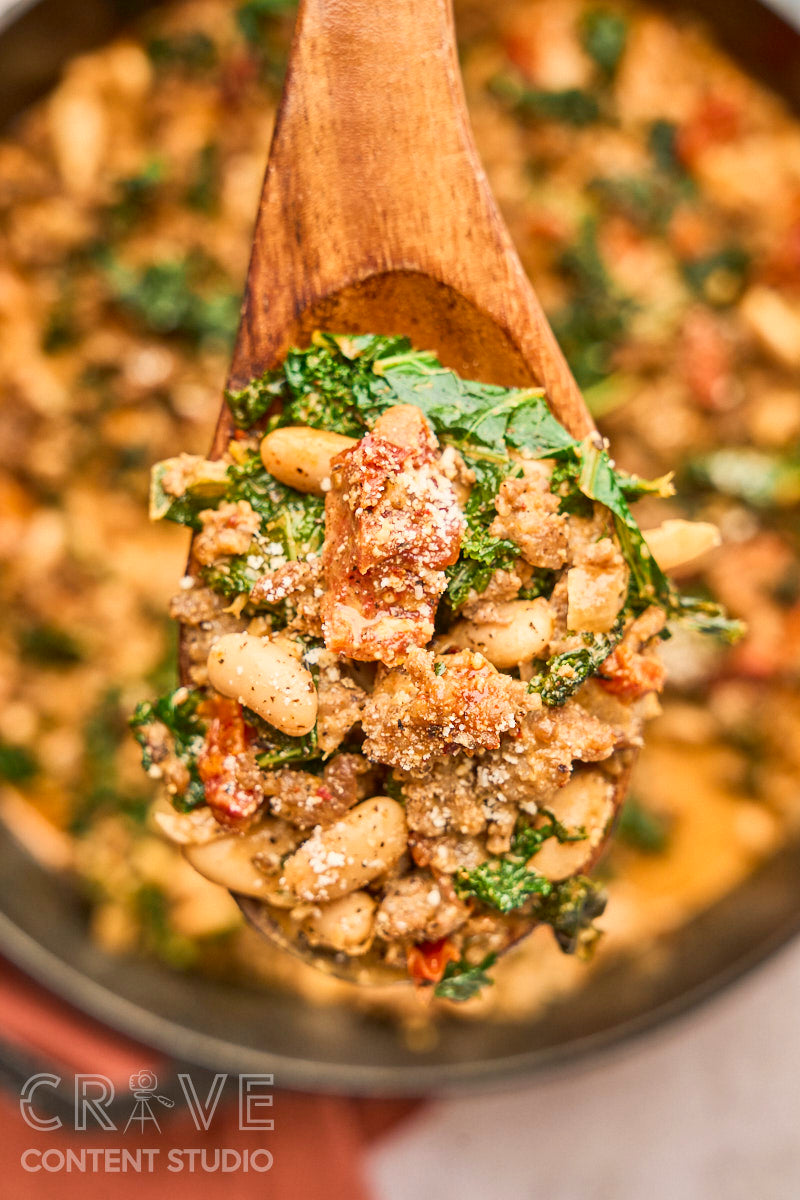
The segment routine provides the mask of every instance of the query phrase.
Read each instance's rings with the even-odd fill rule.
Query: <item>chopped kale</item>
[[[592,923],[604,912],[607,900],[604,890],[586,876],[575,876],[552,886],[550,892],[541,898],[534,912],[538,920],[551,926],[559,946],[565,954],[577,954],[581,959],[590,955],[601,933]]]
[[[535,676],[528,685],[529,692],[538,693],[546,706],[555,707],[564,705],[591,676],[595,675],[621,639],[623,622],[619,619],[614,630],[607,634],[593,634],[589,644],[578,649],[561,653],[550,658],[547,662],[544,670]]]
[[[263,567],[254,565],[258,560],[258,556],[244,555],[236,555],[202,568],[202,578],[204,583],[217,593],[231,600],[240,594],[249,594],[257,580],[263,573]]]
[[[325,333],[316,333],[309,348],[290,350],[282,366],[254,380],[238,391],[227,392],[226,397],[237,424],[247,428],[263,417],[278,398],[283,402],[280,423],[309,425],[360,438],[383,408],[394,402],[380,376],[382,361],[411,350],[408,339],[367,335],[337,336]],[[388,402],[381,406],[377,398],[388,395]]]
[[[217,205],[220,176],[218,147],[213,143],[207,143],[197,154],[192,170],[190,181],[186,191],[186,201],[190,208],[206,213],[212,213]]]
[[[151,799],[148,789],[129,790],[119,780],[119,749],[128,732],[128,719],[123,707],[119,687],[110,687],[98,700],[89,715],[84,728],[84,742],[81,777],[75,791],[73,808],[69,828],[71,833],[79,835],[87,830],[98,813],[106,811],[123,814],[139,823],[143,821]]]
[[[616,830],[619,840],[646,854],[656,855],[663,853],[668,844],[670,832],[670,823],[668,819],[648,808],[633,794],[629,794],[622,808]]]
[[[527,866],[527,861],[505,857],[490,859],[467,872],[463,872],[453,877],[456,890],[460,897],[473,897],[504,915],[521,907],[531,895],[548,895],[552,886],[547,878]]]
[[[550,881],[530,867],[529,861],[541,848],[545,841],[555,837],[560,843],[581,840],[587,835],[583,829],[571,831],[548,813],[548,822],[538,827],[523,823],[515,832],[510,849],[506,855],[489,859],[469,871],[461,870],[454,878],[455,889],[461,897],[471,896],[502,913],[506,914],[520,908],[530,895],[548,896],[552,888]]]
[[[594,61],[606,77],[612,77],[617,69],[625,49],[628,31],[627,21],[619,14],[602,8],[588,10],[581,23],[581,39],[584,50]]]
[[[36,760],[31,752],[26,747],[7,742],[0,738],[0,781],[13,784],[24,784],[28,782],[36,775],[38,768]]]
[[[618,468],[615,468],[616,479],[626,501],[630,503],[644,496],[654,496],[660,498],[668,498],[674,495],[673,473],[669,472],[662,476],[652,479],[644,479],[635,474],[630,474]]]
[[[672,606],[674,590],[649,550],[625,497],[626,477],[619,478],[605,449],[589,436],[581,445],[579,455],[580,469],[578,486],[583,494],[608,508],[613,515],[615,528],[622,552],[630,571],[628,606],[636,613],[654,603],[659,604],[669,610]]]
[[[672,174],[682,176],[686,173],[678,152],[678,125],[664,119],[657,119],[651,125],[648,137],[648,147],[657,168],[666,174]]]
[[[546,817],[546,823],[538,826],[523,822],[519,823],[512,839],[511,854],[528,859],[537,853],[544,843],[554,837],[559,844],[583,841],[588,836],[583,826],[570,829],[557,819],[553,813],[547,809],[541,809],[542,815]]]
[[[279,482],[265,470],[258,455],[254,454],[241,464],[232,464],[228,469],[229,484],[224,498],[231,501],[246,500],[261,518],[260,537],[269,553],[280,553],[290,560],[303,559],[321,549],[324,536],[324,502],[322,498],[297,491]],[[281,547],[276,551],[269,550],[272,545]]]
[[[600,107],[596,98],[589,92],[583,89],[575,88],[552,90],[525,88],[521,92],[514,106],[515,113],[524,121],[550,120],[580,128],[597,122],[600,117]]]
[[[613,352],[626,338],[630,321],[636,306],[630,298],[621,293],[612,280],[602,259],[597,242],[596,225],[592,218],[583,222],[578,240],[563,252],[560,262],[561,273],[572,286],[572,297],[565,307],[551,314],[551,322],[560,344],[581,387],[589,387],[606,377],[611,372]]]
[[[146,732],[156,723],[165,726],[171,735],[174,754],[186,765],[191,780],[185,792],[173,798],[173,804],[182,811],[188,811],[205,802],[204,788],[198,769],[198,756],[203,748],[205,725],[197,711],[202,698],[202,693],[181,687],[151,702],[146,700],[138,704],[129,722],[134,735],[142,749],[142,765],[146,772],[158,764],[154,760]]]
[[[716,602],[692,596],[686,596],[676,593],[669,611],[671,617],[687,627],[702,633],[714,635],[729,644],[733,644],[741,639],[746,632],[745,622],[728,617],[723,607]]]
[[[116,183],[116,198],[106,211],[113,232],[123,233],[129,231],[150,208],[166,175],[165,163],[160,158],[151,158],[138,173],[119,179]]]
[[[243,707],[244,719],[254,732],[255,736],[254,747],[258,764],[263,768],[274,768],[293,763],[302,763],[306,765],[322,757],[321,752],[318,747],[318,738],[316,726],[307,734],[300,736],[293,736],[283,733],[247,707]],[[306,663],[316,681],[317,672],[313,664]]]
[[[731,244],[706,255],[685,261],[682,265],[684,276],[691,288],[707,303],[716,307],[725,307],[737,303],[746,285],[750,259],[746,251],[736,244]]]
[[[104,250],[99,256],[114,301],[146,329],[154,333],[180,335],[197,346],[228,347],[232,342],[238,323],[240,296],[221,284],[211,263],[199,254],[191,254],[181,259],[166,259],[138,268],[128,267]]]
[[[258,454],[252,453],[240,462],[226,465],[218,461],[202,460],[193,473],[186,491],[176,498],[165,492],[163,485],[164,474],[170,469],[171,460],[157,464],[152,471],[150,515],[154,519],[165,519],[199,529],[199,513],[204,509],[217,507],[221,502],[246,500],[260,517],[261,523],[253,555],[231,560],[222,573],[226,575],[225,584],[216,568],[210,577],[219,582],[223,595],[232,578],[248,579],[250,570],[255,571],[247,591],[270,557],[279,555],[291,560],[301,559],[320,550],[324,536],[324,501],[319,497],[299,492],[281,483],[266,471]]]
[[[519,549],[513,542],[490,535],[489,528],[496,515],[495,501],[500,484],[510,472],[511,464],[475,459],[468,462],[476,477],[465,508],[466,529],[458,561],[447,570],[447,585],[446,598],[451,614],[458,613],[472,591],[479,594],[485,590],[495,570],[512,568],[519,557]]]
[[[464,959],[447,964],[442,980],[435,986],[434,993],[436,997],[461,1002],[473,998],[483,987],[493,985],[493,981],[487,972],[496,962],[497,955],[491,952],[477,965],[472,965]]]
[[[246,40],[252,47],[257,48],[263,44],[268,23],[277,17],[281,17],[293,12],[296,6],[296,0],[245,0],[236,10],[235,14],[237,26]]]
[[[570,88],[551,90],[532,88],[512,74],[503,72],[495,76],[489,83],[489,91],[508,108],[521,122],[533,122],[543,120],[550,120],[580,128],[594,123],[600,119],[601,111],[597,98],[590,92],[579,88]]]
[[[76,665],[84,659],[84,649],[71,632],[48,622],[24,626],[19,633],[19,645],[21,657],[42,667],[64,668]]]
[[[316,727],[308,734],[299,737],[286,734],[263,722],[264,729],[260,725],[255,744],[256,752],[256,760],[259,766],[266,769],[272,769],[294,763],[301,763],[307,768],[310,761],[321,758],[321,754],[318,748]],[[245,720],[251,725],[256,715],[245,709]]]
[[[187,479],[184,492],[176,497],[164,489],[163,480],[175,460],[165,460],[154,465],[151,472],[149,513],[151,520],[168,520],[174,523],[186,525],[196,530],[201,527],[199,513],[205,509],[216,507],[226,496],[226,490],[229,485],[228,469],[224,463],[217,461],[202,460]]]
[[[216,46],[212,39],[202,31],[194,30],[151,39],[147,46],[147,51],[151,61],[156,68],[163,71],[178,70],[190,74],[205,74],[217,65],[218,55]]]
[[[666,177],[655,174],[643,175],[621,174],[595,177],[587,186],[587,191],[606,208],[619,213],[641,229],[648,232],[657,232],[665,227],[674,209],[679,194]]]
[[[62,281],[58,298],[51,309],[43,334],[41,344],[43,351],[47,354],[56,354],[74,344],[78,340],[79,332],[74,303],[74,291],[69,279]]]
[[[758,508],[789,507],[800,502],[800,453],[782,454],[748,446],[737,446],[718,449],[691,459],[688,464],[687,471],[690,482],[706,486]]]

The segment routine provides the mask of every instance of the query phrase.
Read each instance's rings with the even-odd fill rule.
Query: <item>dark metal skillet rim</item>
[[[524,1079],[536,1070],[560,1068],[652,1029],[710,999],[788,943],[800,929],[800,845],[784,849],[726,898],[677,932],[671,940],[669,976],[677,982],[676,994],[635,1000],[648,980],[623,965],[597,975],[590,988],[562,1005],[546,1022],[556,1038],[531,1046],[544,1027],[541,1020],[515,1025],[453,1022],[444,1027],[440,1049],[434,1053],[403,1052],[394,1032],[351,1013],[318,1009],[273,993],[256,993],[174,973],[150,961],[112,960],[90,944],[75,895],[30,859],[4,828],[0,828],[0,952],[26,972],[76,1007],[114,1029],[189,1064],[227,1071],[258,1070],[274,1072],[276,1085],[314,1091],[407,1095],[495,1087]],[[151,5],[123,0],[85,0],[76,11],[59,0],[21,1],[0,18],[0,33],[10,68],[0,86],[0,122],[52,84],[57,68],[72,55],[110,38],[122,19]],[[723,43],[747,67],[800,108],[800,38],[796,30],[754,0],[703,0],[691,9],[711,16]],[[299,1039],[299,1050],[266,1050],[209,1027],[211,1005],[235,1018],[237,996],[248,997],[265,1030],[284,1020],[286,1031]],[[330,1058],[313,1057],[314,1036],[303,1036],[310,1016],[324,1042]],[[698,974],[685,969],[702,956],[719,961]],[[564,1034],[564,1017],[577,1011],[579,1030]],[[36,928],[37,901],[42,901],[51,921]],[[632,991],[635,1008],[620,1020],[615,1015]],[[186,1008],[178,1016],[169,1006],[177,995]],[[607,1012],[597,1025],[598,1003]],[[742,934],[727,946],[732,930]],[[501,1049],[510,1037],[513,1050]]]

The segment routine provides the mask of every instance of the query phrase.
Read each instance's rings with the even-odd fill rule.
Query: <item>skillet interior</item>
[[[557,1066],[645,1030],[692,1007],[758,963],[800,929],[800,846],[788,847],[766,863],[740,887],[687,925],[634,968],[623,961],[595,975],[591,987],[567,999],[544,1018],[519,1024],[446,1022],[436,1047],[421,1053],[407,1050],[392,1027],[341,1008],[317,1009],[291,997],[184,977],[153,961],[110,958],[89,941],[85,907],[68,883],[45,871],[0,827],[0,951],[71,1003],[116,1028],[185,1060],[220,1069],[273,1070],[278,1085],[351,1092],[416,1093],[499,1083],[538,1068]],[[2,31],[4,71],[0,83],[0,124],[52,85],[61,64],[73,54],[105,41],[126,17],[148,6],[116,0],[88,0],[76,8],[59,0],[41,0],[37,5],[16,7]],[[800,35],[753,0],[704,0],[691,8],[708,14],[724,47],[800,109]]]

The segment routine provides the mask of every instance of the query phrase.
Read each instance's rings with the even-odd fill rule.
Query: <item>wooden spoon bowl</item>
[[[472,138],[459,70],[451,0],[301,0],[285,84],[269,155],[228,386],[237,389],[282,362],[290,346],[307,346],[314,329],[407,335],[416,347],[435,351],[443,363],[467,378],[507,386],[543,385],[553,414],[577,438],[594,430],[593,422],[520,262],[494,200]],[[331,972],[357,982],[383,982],[388,975],[368,957],[352,960],[311,950],[294,940],[285,913],[253,899],[236,897],[245,915],[269,940]],[[220,457],[234,428],[227,407],[223,405],[210,455]],[[616,779],[617,809],[625,796],[629,760]]]

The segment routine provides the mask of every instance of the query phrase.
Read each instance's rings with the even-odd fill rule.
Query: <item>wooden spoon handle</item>
[[[458,64],[450,0],[301,0],[284,92],[277,119],[257,222],[242,317],[229,380],[236,387],[280,361],[291,344],[306,342],[314,327],[407,334],[421,347],[433,349],[462,374],[505,385],[542,383],[558,418],[578,437],[594,428],[582,398],[522,268],[492,196],[472,138]]]

